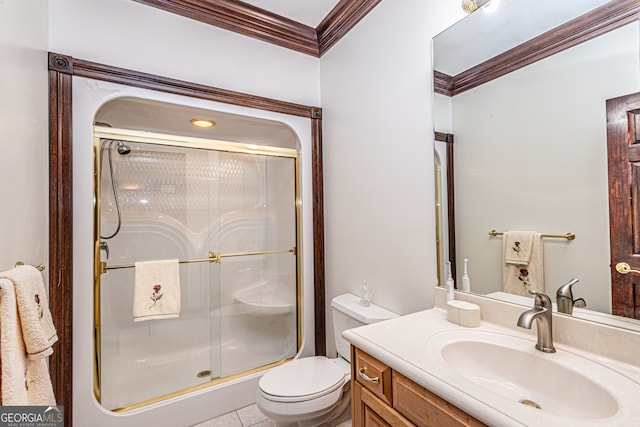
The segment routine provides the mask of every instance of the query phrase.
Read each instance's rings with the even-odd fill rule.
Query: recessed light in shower
[[[191,124],[198,127],[203,128],[208,128],[212,127],[216,125],[216,122],[212,120],[203,118],[192,118],[190,121]]]

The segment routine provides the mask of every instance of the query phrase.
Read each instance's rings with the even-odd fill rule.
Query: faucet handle
[[[106,254],[106,259],[109,259],[109,247],[107,242],[105,241],[101,241],[99,245],[99,248],[101,251],[104,250]]]
[[[529,290],[529,293],[534,296],[534,306],[535,306],[543,308],[550,308],[552,307],[552,303],[550,297],[544,293],[532,290]]]
[[[556,297],[566,297],[572,299],[573,299],[572,290],[573,289],[571,289],[573,285],[579,282],[579,279],[575,278],[571,278],[570,281],[563,285],[558,288],[556,293]]]

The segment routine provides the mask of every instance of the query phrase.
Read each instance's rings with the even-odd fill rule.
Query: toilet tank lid
[[[399,315],[383,308],[372,303],[366,307],[360,305],[360,298],[350,293],[348,293],[334,297],[331,303],[331,307],[365,324],[369,324],[393,318],[399,317]]]

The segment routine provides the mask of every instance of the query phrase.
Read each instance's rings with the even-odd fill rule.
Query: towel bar
[[[564,238],[567,240],[574,240],[576,237],[574,233],[570,232],[567,233],[563,235],[542,234],[541,236],[543,237],[552,238]],[[505,234],[503,232],[499,232],[494,229],[489,232],[489,235],[493,237]]]
[[[2,272],[10,270],[18,266],[24,265],[24,262],[20,261],[17,261],[14,266],[0,269],[0,272]],[[34,266],[38,271],[44,271],[46,267],[42,264],[39,264]]]
[[[263,255],[276,254],[291,253],[296,256],[297,250],[295,246],[294,248],[287,250],[264,251],[239,253],[224,254],[209,252],[208,258],[187,260],[179,260],[179,264],[207,262],[211,262],[220,263],[222,258],[229,257],[235,257],[257,255]],[[109,270],[134,268],[135,264],[108,266],[106,262],[102,261],[99,266],[100,270],[100,274],[105,274]]]

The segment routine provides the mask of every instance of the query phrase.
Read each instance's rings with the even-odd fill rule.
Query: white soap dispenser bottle
[[[447,282],[446,280],[447,301],[451,301],[454,300],[454,280],[452,276],[451,267],[451,262],[447,260],[448,275]]]
[[[462,290],[466,292],[470,292],[470,279],[468,273],[467,262],[468,264],[468,259],[464,258],[464,274],[462,278]]]

